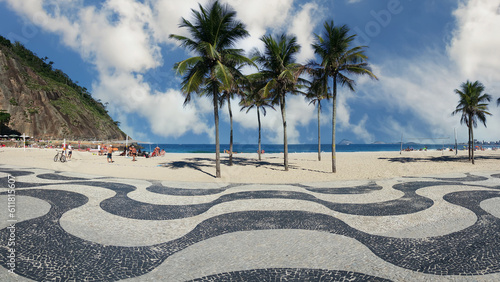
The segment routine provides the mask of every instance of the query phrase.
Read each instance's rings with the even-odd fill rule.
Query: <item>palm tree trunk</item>
[[[475,164],[474,159],[474,140],[473,127],[471,126],[470,130],[471,132],[471,143],[472,141],[471,156],[472,164]],[[471,124],[472,125],[472,121]]]
[[[468,131],[469,140],[468,144],[469,146],[468,150],[469,156],[468,154],[469,161],[472,161],[473,142],[472,131],[472,126],[473,126],[472,122],[471,115],[469,115],[469,122],[468,127],[469,133]]]
[[[336,173],[336,148],[335,139],[336,119],[336,103],[337,87],[336,76],[337,75],[333,76],[333,87],[332,92],[333,90],[332,97],[333,108],[332,117],[332,173]]]
[[[258,124],[259,129],[258,146],[258,156],[260,162],[261,160],[261,125],[260,114],[259,107],[257,107]]]
[[[470,129],[469,125],[467,125],[468,133],[468,141],[467,145],[468,153],[468,159],[470,162],[471,158],[471,152],[470,150],[471,146],[470,133]]]
[[[281,111],[283,123],[284,143],[284,163],[285,171],[288,171],[288,152],[287,133],[286,119],[285,102],[285,96],[283,95],[280,97]]]
[[[233,126],[232,111],[230,101],[230,96],[228,96],[228,103],[230,122],[230,140],[229,159],[229,166],[232,166],[233,164]]]
[[[215,135],[216,141],[215,139],[216,147],[216,178],[221,178],[220,163],[220,150],[219,129],[219,124],[218,105],[219,101],[218,100],[218,94],[215,89],[213,92],[214,116],[215,124]]]
[[[320,120],[321,104],[319,100],[318,101],[318,161],[321,161],[321,142],[320,125]]]

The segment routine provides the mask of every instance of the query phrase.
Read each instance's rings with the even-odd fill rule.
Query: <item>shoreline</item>
[[[136,162],[132,162],[132,158],[120,156],[116,153],[113,154],[114,163],[108,164],[105,157],[85,151],[73,151],[73,159],[65,163],[53,162],[56,149],[20,148],[5,148],[0,148],[0,163],[27,168],[38,168],[86,175],[162,181],[213,183],[303,183],[354,180],[378,180],[409,176],[414,177],[454,173],[467,173],[477,171],[499,171],[500,151],[488,150],[475,152],[476,165],[472,165],[467,159],[467,151],[460,150],[457,157],[454,152],[429,150],[425,151],[396,152],[392,151],[374,152],[337,152],[337,173],[331,173],[331,153],[322,153],[322,161],[317,160],[317,153],[289,153],[289,172],[283,171],[283,153],[267,153],[262,156],[262,161],[258,161],[257,153],[240,153],[233,156],[234,166],[228,166],[228,155],[221,153],[221,179],[215,178],[215,153],[168,153],[163,157],[147,158],[139,157]]]

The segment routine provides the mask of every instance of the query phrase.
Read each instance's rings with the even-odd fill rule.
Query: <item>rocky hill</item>
[[[79,86],[60,70],[52,70],[52,62],[46,63],[47,58],[41,59],[17,42],[13,44],[8,40],[0,36],[0,110],[4,110],[11,115],[7,128],[3,128],[2,134],[16,131],[37,138],[88,140],[93,139],[101,140],[124,139],[126,135],[119,129],[118,124],[108,115],[104,105],[92,98],[85,88]]]

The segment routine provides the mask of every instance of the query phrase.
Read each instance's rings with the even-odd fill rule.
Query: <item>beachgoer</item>
[[[107,159],[108,163],[112,163],[113,162],[112,159],[112,154],[113,150],[112,145],[109,145],[107,152]]]
[[[133,146],[132,145],[130,149],[131,153],[131,154],[133,158],[133,160],[131,161],[136,161],[137,151],[135,147]]]
[[[155,157],[159,156],[160,152],[160,148],[158,147],[156,147],[151,155],[151,157]]]
[[[68,144],[68,160],[70,160],[72,156],[72,149],[73,149],[71,145],[72,144]]]
[[[165,156],[165,152],[166,153],[164,149],[161,149],[160,156],[163,156],[161,157]]]

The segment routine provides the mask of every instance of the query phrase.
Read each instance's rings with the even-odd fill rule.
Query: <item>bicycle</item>
[[[54,162],[57,162],[58,160],[63,163],[66,162],[66,157],[63,152],[64,151],[55,151],[57,152],[54,158]]]

